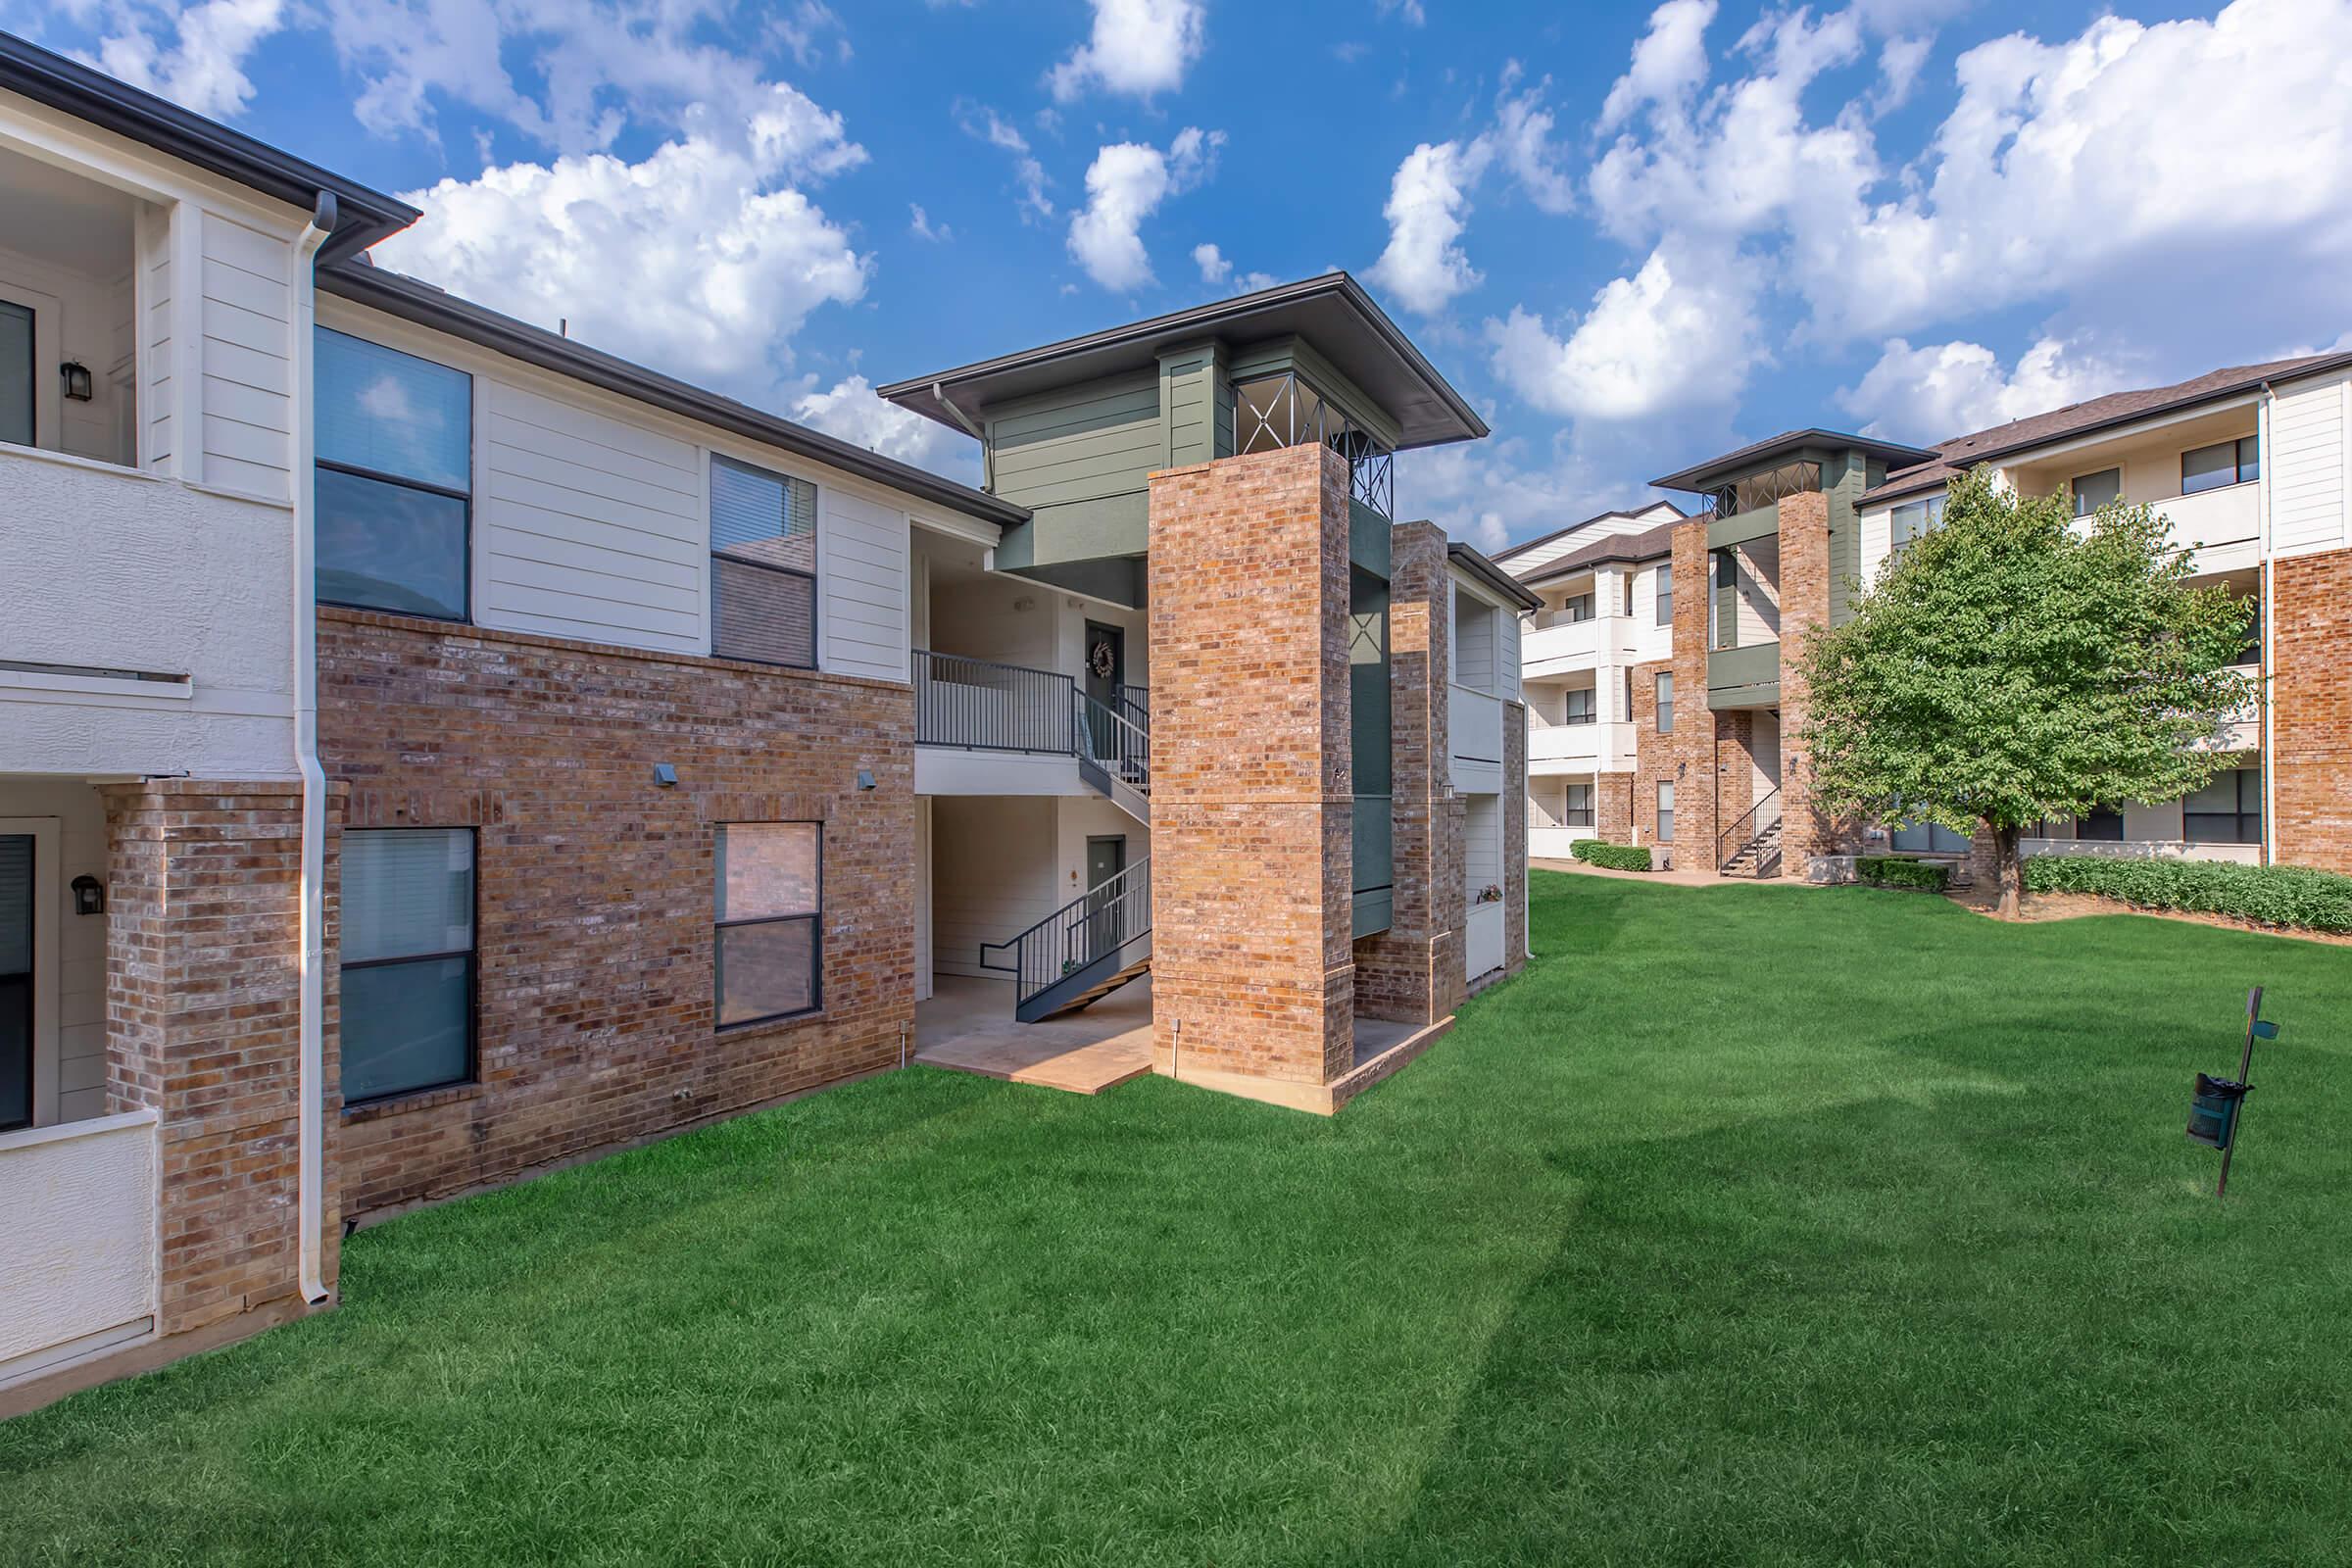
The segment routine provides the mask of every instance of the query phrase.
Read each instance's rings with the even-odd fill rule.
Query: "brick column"
[[[1346,461],[1319,443],[1163,470],[1150,478],[1149,638],[1153,729],[1152,846],[1154,1059],[1163,1071],[1172,1066],[1180,1028],[1183,1072],[1198,1068],[1322,1085],[1349,1070],[1353,1052],[1350,698],[1348,664],[1348,496]]]
[[[299,1285],[298,1184],[300,797],[297,784],[166,780],[105,789],[110,840],[108,937],[108,1088],[110,1110],[154,1107],[160,1114],[161,1333],[188,1331],[296,1294]],[[322,1274],[334,1279],[340,1225],[332,1163],[337,1097],[335,837],[330,820],[326,925]]]
[[[1849,848],[1851,833],[1815,805],[1811,789],[1807,695],[1801,661],[1809,631],[1829,623],[1831,564],[1827,494],[1817,492],[1785,497],[1780,502],[1781,621],[1781,773],[1783,793],[1783,859],[1786,874],[1802,879],[1811,856],[1840,853]]]
[[[1444,533],[1426,521],[1396,525],[1393,533],[1389,636],[1392,741],[1394,899],[1391,928],[1354,945],[1355,1010],[1368,1017],[1424,1024],[1447,1016],[1458,1002],[1463,980],[1461,803],[1450,801],[1448,617],[1451,593]]]
[[[1671,847],[1676,867],[1713,869],[1711,851],[1718,825],[1715,787],[1717,716],[1708,707],[1708,651],[1713,641],[1710,623],[1710,554],[1707,543],[1707,517],[1703,515],[1673,527],[1671,564],[1674,580],[1671,668],[1674,676],[1674,735],[1649,738],[1664,741],[1656,769],[1643,768],[1648,798],[1635,802],[1636,821],[1655,825],[1656,781],[1670,778],[1675,786],[1675,841]]]
[[[2276,855],[2278,861],[2352,873],[2352,685],[2344,678],[2343,654],[2352,612],[2352,550],[2278,560],[2273,565],[2272,602],[2264,612],[2272,617],[2272,751],[2262,761],[2270,770]]]

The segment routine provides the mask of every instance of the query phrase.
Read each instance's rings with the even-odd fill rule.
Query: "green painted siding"
[[[1777,703],[1780,668],[1780,646],[1776,641],[1743,648],[1712,650],[1708,656],[1708,694],[1710,709],[1762,707]]]
[[[1219,459],[1234,456],[1236,449],[1234,393],[1229,375],[1219,375],[1214,385],[1214,444],[1213,457]]]
[[[1832,625],[1842,624],[1851,617],[1852,588],[1860,570],[1858,500],[1871,483],[1872,465],[1861,454],[1849,451],[1825,461],[1823,475],[1828,504],[1829,616]]]
[[[983,416],[991,481],[997,494],[1036,512],[1034,519],[1007,531],[998,560],[1006,568],[1144,553],[1147,543],[1148,474],[1165,464],[1159,374],[1146,371],[1082,384],[987,410]]]
[[[1222,347],[1213,343],[1170,351],[1159,356],[1159,409],[1165,436],[1159,466],[1176,466],[1211,461],[1219,455],[1216,442],[1217,394],[1222,375]],[[1231,425],[1230,389],[1225,390],[1225,421],[1229,446]]]

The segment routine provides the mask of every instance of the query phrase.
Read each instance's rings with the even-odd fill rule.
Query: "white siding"
[[[1497,675],[1496,690],[1505,701],[1519,701],[1521,694],[1520,682],[1522,622],[1517,614],[1509,611],[1498,611],[1493,617],[1496,633],[1497,646],[1494,657]],[[1613,579],[1609,585],[1612,592],[1620,592]]]
[[[978,964],[981,944],[1008,941],[1066,902],[1056,871],[1056,802],[1051,798],[939,798],[932,801],[933,881],[932,885],[933,967],[940,974],[998,977]]]
[[[907,566],[910,526],[906,513],[850,491],[824,486],[820,488],[819,664],[825,671],[895,681],[907,680]]]
[[[1891,551],[1891,507],[1873,511],[1864,511],[1859,515],[1859,576],[1865,585],[1875,582],[1879,569]]]
[[[30,1376],[66,1357],[113,1344],[148,1328],[156,1309],[157,1131],[155,1111],[141,1110],[68,1127],[34,1129],[0,1135],[0,1191],[9,1195],[8,1247],[10,1311],[0,1313],[0,1386]]]
[[[483,625],[686,654],[708,653],[704,584],[709,553],[702,456],[693,445],[484,376],[476,376],[475,537],[480,576],[477,616]]]
[[[115,386],[111,370],[129,354],[128,328],[131,286],[128,255],[111,258],[125,269],[114,278],[80,276],[0,246],[0,297],[34,310],[36,363],[49,368],[75,361],[91,370],[94,396],[88,402],[64,399],[55,373],[35,378],[37,445],[101,462],[128,463],[130,454],[121,449],[117,428],[129,388]]]
[[[141,296],[136,308],[143,319],[145,357],[139,370],[137,401],[144,424],[146,445],[140,465],[154,470],[170,470],[174,453],[175,400],[173,346],[172,333],[173,277],[172,251],[172,224],[171,214],[145,207],[138,216],[136,230]]]
[[[276,500],[290,499],[289,469],[292,410],[290,243],[210,211],[201,219],[201,353],[204,481]]]
[[[2346,542],[2347,462],[2352,456],[2352,441],[2347,441],[2347,378],[2338,375],[2279,389],[2272,408],[2270,466],[2264,479],[2270,490],[2273,554],[2292,556],[2341,548]]]
[[[1495,640],[1494,622],[1497,612],[1456,584],[1453,605],[1455,628],[1453,682],[1490,694],[1496,690]]]

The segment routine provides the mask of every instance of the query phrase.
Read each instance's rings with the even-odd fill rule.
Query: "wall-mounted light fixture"
[[[70,885],[74,900],[75,914],[80,915],[103,914],[105,906],[104,890],[97,878],[87,874],[74,877]]]
[[[674,788],[678,782],[677,773],[673,763],[661,762],[654,764],[653,773],[654,782],[659,788]]]
[[[92,371],[78,362],[67,362],[60,367],[64,397],[70,400],[87,402],[94,398]]]

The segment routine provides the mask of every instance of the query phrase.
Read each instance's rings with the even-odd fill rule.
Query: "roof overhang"
[[[0,87],[305,211],[317,210],[320,193],[332,194],[339,220],[318,256],[322,266],[355,254],[414,223],[421,214],[407,203],[330,172],[74,61],[8,34],[0,32]]]
[[[1490,592],[1522,612],[1535,612],[1543,607],[1542,599],[1481,553],[1466,544],[1450,541],[1446,544],[1448,564],[1454,569],[1473,579]]]
[[[1152,368],[1162,351],[1214,338],[1236,346],[1294,334],[1303,339],[1399,423],[1401,450],[1485,437],[1489,427],[1350,275],[1335,272],[879,387],[878,396],[968,434],[975,415],[986,406],[1113,374]]]
[[[1030,519],[1028,509],[588,347],[570,339],[466,302],[432,285],[357,261],[319,273],[318,286],[325,292],[636,401],[850,473],[973,517],[1007,527]]]
[[[1886,463],[1889,468],[1907,467],[1937,459],[1939,452],[1819,427],[1787,432],[1649,482],[1656,488],[1699,493],[1802,457],[1804,453],[1857,451]]]

